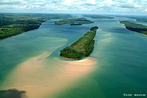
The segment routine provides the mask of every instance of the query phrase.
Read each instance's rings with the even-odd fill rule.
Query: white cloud
[[[133,0],[128,0],[129,3],[133,3]]]
[[[66,0],[61,4],[67,5],[71,5],[71,3],[75,0]]]
[[[96,0],[88,0],[85,2],[92,4],[96,4]]]
[[[69,6],[76,5],[77,3],[77,5],[81,4],[81,0],[64,0],[61,4]]]
[[[110,0],[106,0],[104,1],[99,3],[111,5],[115,3],[114,1]]]
[[[138,7],[142,7],[140,5],[136,4],[133,6]]]
[[[11,12],[15,11],[20,10],[24,12],[31,11],[29,12],[33,12],[34,10],[39,12],[43,11],[46,12],[50,11],[59,12],[74,12],[72,11],[79,13],[85,12],[89,13],[93,12],[94,13],[104,12],[105,13],[112,13],[110,12],[119,13],[123,12],[130,13],[142,13],[147,11],[147,1],[145,0],[0,0],[0,12],[3,11]]]

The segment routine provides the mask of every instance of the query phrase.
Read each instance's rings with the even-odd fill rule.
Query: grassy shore
[[[120,21],[120,23],[125,24],[125,27],[129,30],[137,32],[143,34],[147,35],[147,26],[140,24],[138,24],[126,21]]]
[[[60,55],[61,56],[68,58],[75,59],[81,59],[81,58],[89,56],[91,52],[92,52],[94,47],[94,43],[95,41],[93,40],[96,34],[96,30],[99,28],[95,26],[96,27],[92,27],[89,32],[88,32],[82,37],[71,45],[72,46],[67,47],[60,51],[61,52]]]

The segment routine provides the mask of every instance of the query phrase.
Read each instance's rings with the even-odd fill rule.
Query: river
[[[49,20],[43,23],[42,24],[39,29],[34,30],[30,31],[8,38],[1,40],[0,41],[0,90],[15,89],[22,91],[26,91],[26,95],[30,98],[120,98],[124,98],[124,94],[146,94],[147,90],[146,86],[147,84],[147,59],[147,36],[131,31],[127,30],[118,20],[127,20],[134,21],[133,19],[118,17],[112,19],[105,19],[101,20],[91,19],[96,22],[92,24],[86,24],[77,26],[63,25],[55,25],[54,22],[56,20]],[[63,58],[59,56],[60,50],[69,45],[82,36],[93,26],[98,26],[97,34],[95,38],[95,47],[89,58],[84,60],[78,61],[73,61]]]

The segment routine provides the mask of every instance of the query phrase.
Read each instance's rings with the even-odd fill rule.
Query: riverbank
[[[129,30],[137,32],[142,34],[147,35],[147,26],[140,24],[133,23],[128,21],[120,21],[121,24],[125,24],[123,25]]]
[[[14,14],[10,13],[1,13],[0,16],[0,39],[2,39],[10,37],[15,35],[20,34],[24,32],[30,31],[31,30],[38,29],[42,23],[48,20],[53,19],[59,19],[72,17],[71,15],[63,14],[65,15],[57,14],[59,15],[53,14],[16,14],[12,13]]]

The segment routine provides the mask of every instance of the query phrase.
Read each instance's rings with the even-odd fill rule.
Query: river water
[[[134,21],[133,19],[116,17],[115,19],[99,20],[92,20],[96,22],[92,24],[86,24],[78,26],[62,25],[54,25],[54,20],[50,20],[45,22],[41,25],[39,29],[34,30],[23,33],[0,41],[0,90],[5,90],[13,87],[14,88],[21,87],[21,89],[34,84],[38,85],[40,84],[51,83],[49,82],[45,82],[48,76],[57,77],[52,75],[52,70],[60,69],[64,66],[60,66],[60,63],[62,63],[62,60],[69,61],[59,56],[59,51],[65,47],[69,45],[82,36],[93,26],[98,26],[97,34],[95,38],[95,47],[93,51],[90,56],[90,57],[95,59],[96,63],[94,66],[94,70],[90,72],[76,81],[65,87],[67,88],[54,94],[52,98],[119,98],[124,97],[124,94],[147,94],[147,58],[147,36],[131,31],[127,30],[122,24],[120,24],[118,20],[125,20]],[[24,62],[30,60],[31,64],[34,64],[30,59],[37,56],[43,54],[49,54],[45,58],[45,63],[43,67],[39,65],[31,68],[33,68],[33,73],[29,73],[30,67],[26,64]],[[54,71],[54,74],[59,73],[59,72]],[[21,73],[26,71],[25,75]],[[37,92],[36,95],[40,95]],[[24,79],[23,82],[20,80]],[[46,98],[51,98],[49,97],[43,97]],[[23,66],[28,66],[27,68]],[[53,82],[58,82],[57,80]],[[45,93],[50,93],[49,91]],[[39,81],[41,82],[34,82]],[[27,90],[26,93],[27,96]]]

